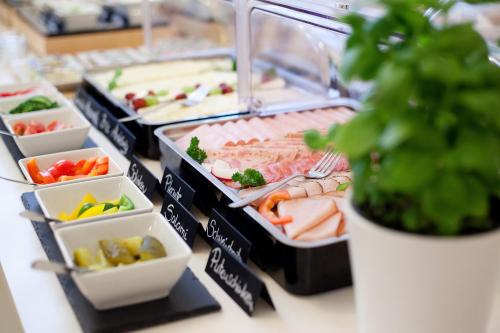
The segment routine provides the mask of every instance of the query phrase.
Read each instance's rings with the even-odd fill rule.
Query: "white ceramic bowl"
[[[160,213],[149,213],[121,218],[113,218],[93,223],[60,229],[55,232],[55,238],[67,265],[74,266],[73,251],[79,247],[87,247],[94,255],[99,250],[98,241],[105,239],[119,239],[136,236],[154,236],[165,246],[167,257],[129,265],[84,274],[72,273],[72,277],[82,293],[93,305],[97,310],[102,310],[154,300],[168,296],[170,292],[184,272],[191,255],[191,250]]]
[[[94,148],[89,148],[63,152],[44,155],[25,158],[18,161],[21,170],[27,180],[31,182],[34,182],[28,171],[27,166],[28,162],[32,159],[36,159],[38,165],[40,170],[46,170],[58,161],[65,159],[76,163],[80,160],[87,159],[95,157],[99,158],[108,156],[109,160],[109,166],[108,173],[104,175],[82,178],[69,181],[52,183],[53,184],[37,185],[36,188],[42,188],[63,185],[112,177],[121,176],[125,173],[118,164],[100,147],[96,147]]]
[[[56,119],[59,123],[72,126],[70,128],[55,131],[15,137],[14,139],[20,151],[27,157],[77,149],[81,148],[87,137],[91,126],[89,122],[79,113],[67,108],[62,108],[58,109],[28,113],[13,117],[9,117],[5,119],[6,125],[10,132],[14,134],[13,127],[16,123],[21,122],[27,124],[31,121],[35,121],[41,123],[46,126]]]
[[[51,223],[52,230],[93,221],[106,219],[112,217],[119,217],[149,212],[153,211],[153,205],[131,180],[126,177],[121,176],[95,180],[40,189],[35,190],[35,195],[45,216],[52,218],[57,218],[60,212],[64,212],[69,213],[76,208],[86,194],[89,193],[93,195],[98,202],[119,199],[123,193],[128,196],[134,204],[135,209],[128,211],[118,212],[112,215],[103,215],[75,220],[68,221],[64,223]]]

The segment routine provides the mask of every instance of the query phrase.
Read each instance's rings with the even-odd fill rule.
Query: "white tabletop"
[[[247,316],[204,271],[210,247],[198,238],[193,249],[194,255],[188,265],[222,307],[221,311],[214,313],[149,328],[145,332],[237,332],[327,332],[350,333],[356,331],[354,299],[352,288],[346,288],[317,295],[304,297],[294,296],[285,291],[267,275],[251,263],[251,268],[261,277],[266,284],[276,307],[275,312],[264,302],[259,303],[254,317]],[[31,270],[30,263],[36,259],[47,259],[45,254],[30,222],[17,216],[23,207],[20,197],[22,193],[30,190],[28,186],[12,183],[0,182],[0,206],[2,211],[0,219],[0,261],[22,324],[26,332],[80,332],[80,327],[75,315],[55,275]],[[21,174],[2,141],[0,145],[0,175],[22,178]],[[100,133],[92,128],[91,137],[98,145],[102,146],[125,171],[129,163]],[[495,309],[488,333],[500,333],[500,283],[496,294]],[[144,160],[144,164],[160,178],[162,171],[158,161]],[[155,202],[156,210],[160,210],[161,202]]]

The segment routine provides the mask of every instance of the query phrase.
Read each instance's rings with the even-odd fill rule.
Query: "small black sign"
[[[192,247],[198,230],[200,226],[199,222],[193,217],[191,213],[182,206],[179,202],[169,195],[165,195],[161,211],[161,214],[166,218],[167,222],[171,224],[177,232],[190,247]]]
[[[251,247],[251,243],[218,212],[217,210],[213,209],[208,221],[207,227],[205,233],[208,239],[214,244],[217,242],[240,261],[246,262],[250,253]]]
[[[274,309],[274,306],[264,282],[257,276],[243,263],[238,260],[218,244],[214,243],[215,245],[210,252],[205,271],[247,314],[251,316],[255,310],[258,298],[261,297]]]
[[[130,157],[134,149],[136,138],[134,135],[107,110],[100,105],[89,95],[80,88],[75,99],[75,103],[86,118],[110,140],[117,148],[120,152],[127,157]]]
[[[180,177],[176,173],[172,171],[166,166],[162,179],[161,184],[161,189],[164,194],[169,194],[175,199],[188,209],[190,209],[192,204],[195,193],[195,190]]]
[[[150,199],[154,193],[158,183],[158,179],[139,161],[135,155],[132,155],[130,159],[131,161],[127,174],[127,175],[141,191],[146,197]]]

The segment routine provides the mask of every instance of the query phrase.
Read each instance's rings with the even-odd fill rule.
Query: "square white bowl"
[[[105,239],[119,239],[137,236],[154,236],[165,246],[167,257],[134,264],[116,267],[100,271],[85,273],[72,273],[72,277],[81,292],[93,305],[97,310],[102,310],[144,302],[167,297],[185,270],[192,251],[160,213],[149,213],[127,217],[107,219],[98,222],[60,229],[55,232],[55,238],[67,265],[74,266],[73,253],[78,247],[87,247],[94,256],[99,249],[98,241]]]
[[[128,196],[132,201],[135,207],[134,210],[118,212],[112,215],[104,215],[56,223],[50,223],[51,228],[55,230],[60,228],[87,223],[88,222],[106,219],[112,217],[120,217],[149,212],[153,211],[153,205],[131,180],[126,177],[121,176],[95,180],[40,189],[34,191],[39,204],[45,216],[57,219],[60,212],[64,212],[69,213],[76,208],[86,194],[89,193],[93,195],[98,202],[118,199],[124,194]]]
[[[69,160],[76,163],[80,160],[87,159],[95,157],[99,158],[108,156],[109,160],[109,166],[108,173],[104,175],[83,178],[62,182],[57,182],[50,184],[36,186],[37,189],[42,188],[57,186],[94,180],[112,177],[122,176],[124,172],[118,164],[100,147],[96,147],[94,148],[89,148],[63,152],[25,158],[18,161],[20,168],[26,179],[30,182],[34,182],[28,171],[27,165],[30,160],[34,158],[36,159],[38,167],[42,170],[46,170],[51,167],[55,163],[64,159]]]
[[[16,96],[6,99],[0,99],[0,113],[3,118],[14,118],[28,113],[33,114],[39,112],[59,109],[63,108],[72,107],[71,103],[66,99],[63,95],[56,91],[47,91],[49,92],[36,93],[32,93],[24,95]],[[35,111],[23,113],[13,114],[8,113],[11,109],[17,106],[26,100],[30,98],[36,96],[43,96],[49,98],[50,100],[58,102],[59,106],[55,108],[44,110]]]
[[[39,81],[20,83],[4,85],[0,85],[0,93],[11,92],[15,92],[17,91],[31,89],[32,91],[22,95],[18,95],[7,97],[0,97],[0,103],[6,102],[8,101],[28,98],[34,96],[40,95],[44,95],[50,93],[56,93],[57,91],[55,87],[46,81],[41,80],[43,81]]]
[[[70,128],[49,132],[13,137],[20,151],[27,157],[64,151],[80,149],[87,138],[91,125],[80,113],[68,108],[57,109],[21,114],[15,117],[7,117],[4,121],[9,131],[14,134],[13,127],[16,123],[21,122],[27,123],[34,121],[47,125],[56,120],[63,124],[73,126]]]

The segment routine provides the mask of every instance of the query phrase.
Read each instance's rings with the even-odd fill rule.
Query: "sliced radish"
[[[218,169],[231,169],[231,167],[229,163],[223,160],[216,160],[213,165],[213,168]]]
[[[238,169],[230,168],[216,168],[215,165],[212,169],[211,173],[216,177],[222,180],[228,181],[231,180],[233,175],[239,171]]]

